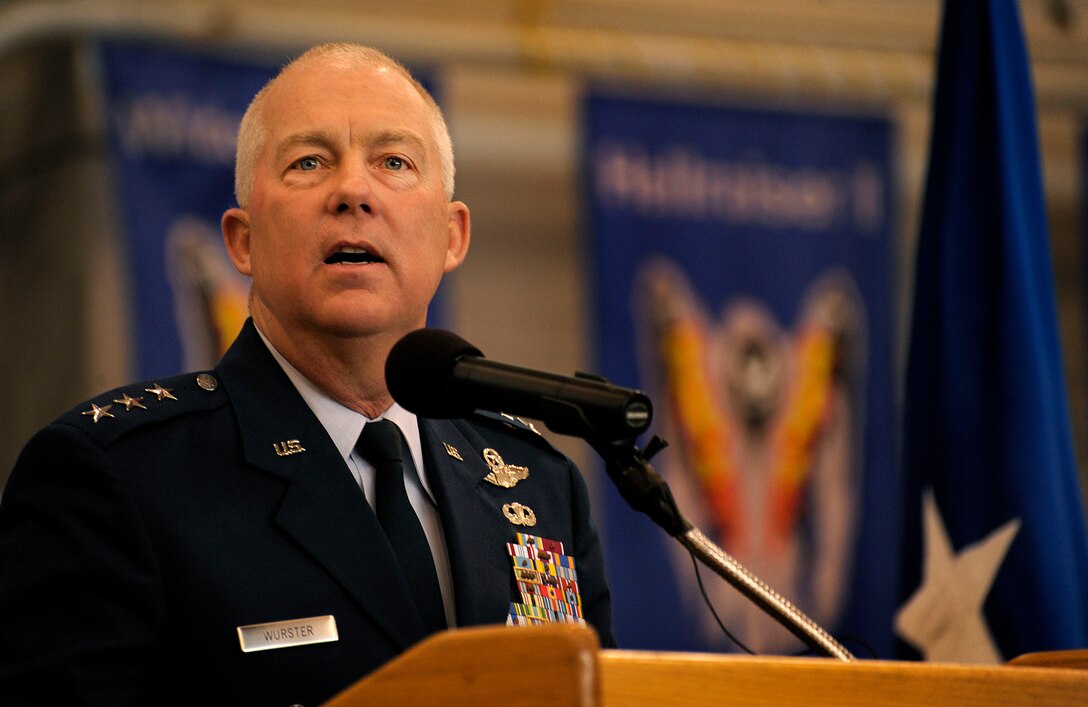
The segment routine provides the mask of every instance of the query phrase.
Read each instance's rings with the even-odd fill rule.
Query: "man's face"
[[[225,239],[236,268],[252,277],[252,313],[268,335],[353,337],[389,333],[397,336],[425,324],[426,309],[443,273],[456,268],[464,258],[469,238],[468,210],[462,203],[446,201],[433,134],[433,116],[421,96],[401,74],[383,67],[352,67],[321,59],[287,71],[271,89],[263,109],[266,137],[256,163],[249,207],[229,210],[222,219]]]

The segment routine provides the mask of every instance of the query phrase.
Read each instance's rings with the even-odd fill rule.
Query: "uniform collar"
[[[351,454],[364,426],[370,419],[335,400],[308,379],[280,354],[254,322],[255,327],[261,339],[303,399],[327,432],[341,456],[346,462]],[[420,473],[420,480],[428,494],[434,499],[424,468],[418,421],[416,415],[395,403],[376,419],[388,419],[398,426],[409,446],[415,467]]]

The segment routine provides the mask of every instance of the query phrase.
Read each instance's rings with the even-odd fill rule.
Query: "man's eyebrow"
[[[280,162],[288,152],[300,146],[308,146],[329,149],[335,144],[336,140],[331,134],[325,131],[318,130],[300,132],[289,135],[278,144],[275,151],[275,161]],[[390,130],[361,138],[370,149],[377,148],[384,148],[397,145],[407,145],[419,151],[421,157],[427,154],[427,144],[421,137],[410,131]]]
[[[283,158],[287,152],[299,146],[308,146],[329,148],[333,143],[333,139],[329,134],[323,131],[315,131],[313,132],[301,132],[290,135],[281,141],[278,145],[275,151],[275,158],[277,162]]]
[[[421,154],[426,154],[426,144],[423,139],[413,132],[395,130],[380,132],[367,141],[371,147],[386,147],[398,144],[407,144],[419,150]]]

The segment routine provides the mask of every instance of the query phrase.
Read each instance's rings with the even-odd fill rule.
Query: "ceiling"
[[[291,49],[335,38],[376,44],[409,62],[521,65],[626,80],[724,86],[740,92],[812,94],[876,101],[929,96],[940,6],[938,0],[471,0],[456,2],[444,0],[311,0],[303,4],[294,0],[11,0],[0,4],[0,54],[45,36],[87,33],[134,33],[194,39],[233,46]],[[1088,108],[1088,0],[1021,0],[1021,9],[1034,63],[1037,90],[1041,106]]]

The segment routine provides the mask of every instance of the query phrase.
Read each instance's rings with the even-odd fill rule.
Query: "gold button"
[[[199,386],[200,387],[205,390],[211,392],[216,390],[218,386],[218,380],[213,375],[206,373],[202,373],[197,376],[196,381]]]

